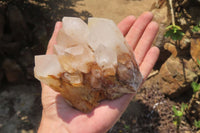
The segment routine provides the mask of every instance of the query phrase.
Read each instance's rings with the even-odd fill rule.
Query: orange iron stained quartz
[[[101,18],[89,18],[87,24],[79,18],[73,17],[64,17],[62,21],[63,25],[57,36],[57,44],[54,45],[54,54],[50,55],[41,55],[35,56],[35,64],[34,73],[36,78],[58,92],[75,108],[85,113],[89,112],[98,105],[101,100],[110,100],[118,98],[123,95],[129,93],[135,93],[140,86],[143,80],[143,78],[140,72],[132,51],[129,47],[120,31],[116,25],[112,20]]]

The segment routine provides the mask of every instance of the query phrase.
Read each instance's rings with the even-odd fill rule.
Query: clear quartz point
[[[116,25],[112,20],[101,18],[89,18],[87,24],[79,18],[73,17],[64,17],[62,20],[63,25],[58,34],[57,39],[57,44],[54,45],[54,54],[50,55],[41,55],[35,56],[35,64],[34,73],[36,78],[49,86],[56,91],[61,93],[61,94],[71,106],[85,113],[89,112],[98,105],[101,100],[110,100],[118,98],[123,95],[129,93],[135,93],[140,86],[143,80],[143,78],[140,72],[132,51],[129,47],[120,31]]]

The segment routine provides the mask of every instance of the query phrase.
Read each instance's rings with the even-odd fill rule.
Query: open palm
[[[41,123],[38,132],[41,133],[86,133],[100,133],[108,131],[112,127],[122,114],[128,105],[133,96],[132,94],[127,94],[115,100],[109,101],[105,101],[101,102],[99,106],[95,108],[91,113],[85,114],[73,108],[65,102],[64,98],[58,93],[46,85],[42,83],[42,98],[43,110]],[[153,16],[150,12],[143,13],[137,20],[134,16],[128,16],[117,25],[125,37],[128,43],[133,49],[136,59],[137,63],[139,64],[140,70],[144,78],[146,78],[152,69],[158,57],[159,53],[159,49],[155,47],[151,47],[153,41],[157,33],[158,29],[158,24],[152,21]],[[50,41],[48,45],[47,54],[53,54],[53,47],[56,43],[56,37],[58,32],[62,26],[62,22],[57,22],[55,28],[54,32]]]

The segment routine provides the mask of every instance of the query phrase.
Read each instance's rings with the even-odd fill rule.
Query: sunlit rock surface
[[[64,17],[62,21],[63,23],[63,27],[59,32],[57,38],[57,43],[54,47],[54,55],[43,55],[35,56],[35,66],[34,70],[36,78],[49,86],[56,91],[60,92],[63,97],[74,107],[83,112],[88,112],[98,105],[99,102],[106,99],[115,99],[127,93],[135,93],[142,83],[143,79],[136,62],[132,51],[129,47],[120,31],[119,30],[112,20],[100,18],[88,18],[88,26],[85,22],[78,18],[72,17]]]

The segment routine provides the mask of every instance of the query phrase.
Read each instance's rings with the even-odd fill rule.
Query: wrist
[[[63,123],[61,122],[59,121],[61,120],[55,120],[52,118],[50,118],[46,116],[42,115],[42,118],[39,126],[38,131],[37,133],[70,133]]]

